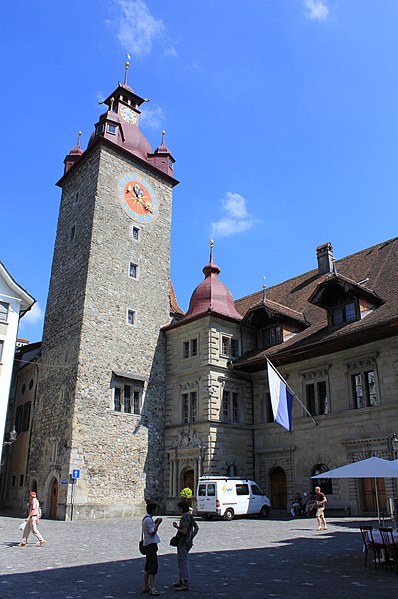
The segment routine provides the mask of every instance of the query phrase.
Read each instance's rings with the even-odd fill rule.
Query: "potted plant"
[[[191,514],[193,510],[192,507],[192,499],[193,495],[192,490],[188,487],[184,487],[180,492],[180,498],[187,502],[190,507],[190,512]]]

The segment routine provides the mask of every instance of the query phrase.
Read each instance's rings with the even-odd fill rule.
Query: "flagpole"
[[[283,377],[266,356],[265,357],[267,362],[280,378],[284,384],[288,387],[293,396],[293,398],[296,398],[299,403],[307,414],[315,424],[317,427],[319,424],[311,414],[306,407],[301,401],[297,395],[291,388]]]

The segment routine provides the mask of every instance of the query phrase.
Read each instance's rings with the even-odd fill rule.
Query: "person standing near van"
[[[23,533],[23,539],[19,546],[23,547],[27,546],[27,543],[30,532],[36,537],[38,542],[37,545],[42,547],[46,542],[41,535],[37,527],[38,527],[40,516],[40,506],[39,502],[37,498],[36,492],[31,491],[29,495],[29,501],[27,507],[28,516],[26,520],[26,524]]]
[[[190,574],[189,569],[188,554],[193,545],[193,539],[196,535],[199,529],[197,524],[190,512],[188,502],[182,501],[177,504],[178,511],[180,516],[180,523],[173,522],[173,526],[177,529],[178,542],[177,551],[177,555],[179,575],[179,580],[173,586],[175,591],[189,591],[189,578]]]
[[[160,543],[160,539],[157,533],[159,527],[162,521],[162,518],[157,518],[154,522],[153,517],[156,513],[157,507],[156,503],[148,503],[147,508],[147,512],[142,521],[142,531],[146,560],[144,568],[144,586],[142,592],[154,596],[158,596],[159,592],[155,589],[154,584],[155,576],[158,571],[158,559],[157,555],[158,547],[158,543]]]
[[[325,508],[327,500],[326,496],[321,492],[321,488],[319,486],[315,487],[316,499],[316,517],[318,525],[317,530],[327,530],[327,526],[326,521],[324,515]]]

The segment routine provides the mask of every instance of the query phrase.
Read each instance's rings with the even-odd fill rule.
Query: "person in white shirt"
[[[156,503],[147,503],[147,513],[142,521],[142,528],[143,542],[145,551],[146,561],[144,569],[144,582],[143,593],[148,593],[153,596],[158,596],[159,592],[155,588],[154,584],[155,576],[158,571],[158,560],[157,556],[158,546],[160,539],[157,533],[159,527],[162,521],[162,518],[157,518],[154,522],[153,517],[156,513],[157,507]]]

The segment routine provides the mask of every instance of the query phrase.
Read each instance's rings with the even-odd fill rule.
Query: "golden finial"
[[[125,69],[124,84],[122,85],[126,85],[127,83],[128,70],[129,68],[130,55],[127,52],[126,57],[127,55],[127,61],[125,63]]]
[[[80,140],[82,133],[82,131],[78,131],[77,147],[81,148],[80,147]]]

